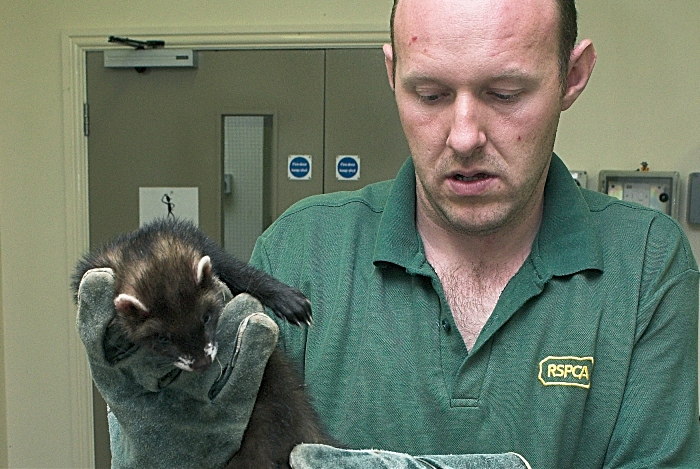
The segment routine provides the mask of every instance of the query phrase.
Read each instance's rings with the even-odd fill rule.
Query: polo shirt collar
[[[545,188],[545,201],[542,224],[534,242],[530,258],[539,277],[545,281],[554,276],[567,276],[587,269],[603,270],[603,257],[601,243],[581,190],[572,179],[568,170],[559,157],[553,154]],[[376,265],[395,264],[403,267],[411,273],[421,273],[428,267],[422,244],[415,225],[415,171],[412,159],[408,158],[399,171],[391,187],[379,227],[373,259]]]
[[[410,272],[416,273],[427,264],[423,251],[422,243],[415,224],[416,191],[415,170],[412,159],[410,156],[400,169],[391,186],[379,226],[373,259],[376,265],[394,264],[404,267]]]
[[[589,208],[581,189],[572,178],[568,169],[559,157],[554,153],[545,186],[543,219],[530,255],[535,268],[542,278],[547,279],[553,276],[564,276],[587,270],[603,270],[603,252],[600,238]]]

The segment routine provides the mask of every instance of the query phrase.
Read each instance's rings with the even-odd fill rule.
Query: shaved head
[[[549,0],[556,2],[558,8],[559,18],[559,26],[558,30],[560,79],[563,91],[566,87],[566,79],[568,71],[569,61],[570,55],[575,45],[578,32],[577,29],[577,14],[575,0]],[[395,28],[394,24],[395,20],[397,7],[401,0],[394,0],[390,21],[391,43],[394,52],[394,67],[398,59],[397,51],[395,45]]]

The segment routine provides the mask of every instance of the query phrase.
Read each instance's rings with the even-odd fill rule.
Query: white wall
[[[700,171],[700,94],[695,90],[700,84],[700,2],[693,0],[615,0],[579,0],[580,33],[592,38],[598,52],[598,61],[588,88],[570,110],[563,113],[557,143],[555,149],[572,169],[588,170],[590,188],[597,188],[597,172],[603,169],[636,170],[644,160],[649,163],[651,170],[680,172],[683,190],[679,214],[696,256],[700,256],[700,227],[689,227],[685,221],[686,206],[685,189],[688,173]]]
[[[0,203],[1,341],[5,362],[4,384],[0,367],[0,386],[5,385],[6,405],[0,400],[0,426],[7,428],[6,446],[10,467],[76,467],[80,462],[74,452],[73,401],[70,395],[69,340],[74,320],[67,280],[72,266],[66,222],[66,197],[72,197],[65,173],[61,38],[66,31],[88,30],[107,35],[126,31],[172,30],[220,33],[255,28],[268,32],[278,27],[285,29],[340,31],[353,24],[359,29],[378,26],[387,28],[392,0],[362,0],[351,2],[335,0],[218,0],[200,1],[136,0],[106,1],[90,0],[0,0]],[[579,0],[582,34],[593,38],[600,56],[591,84],[578,103],[563,116],[556,150],[570,166],[587,170],[594,179],[599,169],[635,169],[643,159],[650,163],[652,170],[678,170],[685,181],[688,172],[700,170],[700,95],[697,90],[700,73],[700,3],[696,0]],[[686,227],[695,253],[700,253],[700,230]]]

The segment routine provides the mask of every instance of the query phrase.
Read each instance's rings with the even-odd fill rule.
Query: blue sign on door
[[[311,155],[290,155],[288,159],[288,177],[292,180],[310,180],[312,171],[312,162]]]
[[[339,155],[336,159],[336,178],[339,180],[359,180],[360,176],[360,160],[358,156],[352,155]]]

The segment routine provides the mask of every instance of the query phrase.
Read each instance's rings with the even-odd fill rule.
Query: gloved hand
[[[79,289],[77,328],[87,352],[93,378],[100,392],[109,406],[108,414],[113,468],[222,468],[239,447],[255,402],[260,382],[268,359],[277,344],[278,326],[264,312],[263,305],[247,294],[240,294],[227,304],[221,316],[217,330],[218,352],[216,361],[203,373],[182,371],[167,360],[149,351],[131,345],[109,327],[114,314],[114,278],[111,269],[93,269],[84,276]],[[222,292],[231,296],[226,287],[221,283]]]
[[[529,463],[521,456],[515,453],[491,454],[443,455],[413,457],[406,454],[376,450],[344,450],[325,445],[311,444],[296,445],[290,456],[290,463],[293,469],[318,469],[331,467],[335,469],[500,469],[530,469]]]

